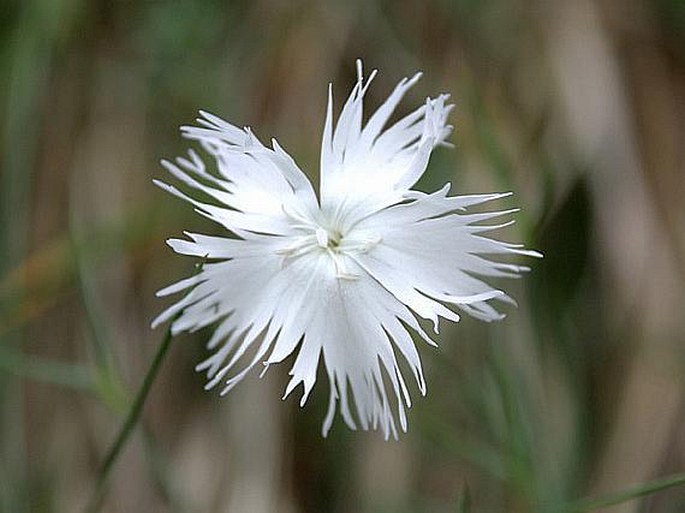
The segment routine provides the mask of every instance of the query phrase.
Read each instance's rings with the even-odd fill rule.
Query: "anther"
[[[328,248],[329,241],[328,232],[323,228],[318,228],[316,231],[316,235],[317,243],[319,247],[324,249]]]

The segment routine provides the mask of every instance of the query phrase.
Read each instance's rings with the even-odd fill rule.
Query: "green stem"
[[[117,437],[107,453],[106,457],[99,471],[94,491],[85,511],[89,513],[96,513],[100,508],[106,489],[107,481],[112,468],[123,450],[141,414],[143,406],[152,384],[156,377],[162,362],[169,349],[172,339],[171,327],[169,328],[155,356]]]
[[[632,500],[677,486],[685,485],[685,473],[672,475],[668,477],[641,484],[627,490],[618,493],[595,499],[584,499],[568,505],[561,510],[565,513],[577,513],[591,511],[598,509],[615,505]]]

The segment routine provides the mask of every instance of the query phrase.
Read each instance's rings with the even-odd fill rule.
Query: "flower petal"
[[[427,99],[425,105],[403,118],[386,130],[382,131],[402,97],[420,79],[420,74],[402,80],[387,100],[372,116],[362,130],[361,123],[363,97],[375,73],[365,82],[358,62],[359,78],[346,103],[334,129],[332,119],[333,101],[330,89],[322,145],[321,172],[321,205],[324,212],[338,212],[343,205],[346,210],[357,210],[359,216],[367,215],[403,199],[403,195],[420,177],[425,171],[432,149],[444,141],[451,131],[451,127],[446,124],[448,114],[453,106],[446,105],[447,95],[442,95],[433,100]]]
[[[202,127],[182,127],[185,137],[198,141],[215,160],[218,177],[207,171],[202,161],[196,153],[190,152],[190,159],[180,158],[174,162],[162,161],[164,165],[171,174],[185,185],[206,194],[219,202],[221,211],[195,200],[191,200],[175,188],[159,182],[158,184],[170,192],[195,204],[199,210],[231,230],[243,230],[284,235],[285,226],[291,225],[284,211],[296,212],[308,219],[318,213],[318,202],[310,181],[276,140],[272,140],[273,149],[268,148],[259,141],[249,128],[239,129],[215,116],[201,111],[202,118],[197,119]],[[275,225],[269,230],[269,224]]]
[[[453,207],[478,200],[474,197],[463,199],[446,197],[444,189],[435,194],[422,196],[411,202],[393,206],[363,220],[355,228],[355,237],[366,237],[373,233],[383,241],[370,250],[353,256],[356,262],[373,278],[421,317],[431,320],[437,330],[439,316],[456,322],[459,317],[442,303],[450,304],[470,314],[487,321],[503,318],[487,301],[493,299],[508,301],[506,294],[490,286],[478,277],[512,277],[528,268],[489,260],[488,256],[509,255],[540,256],[535,252],[478,235],[492,227],[474,224],[514,212],[510,210],[478,214],[462,214],[454,212]]]
[[[286,396],[302,382],[304,389],[301,404],[304,404],[314,383],[319,352],[322,356],[332,390],[328,396],[331,403],[322,429],[325,436],[330,428],[335,409],[333,405],[339,403],[342,416],[350,428],[381,429],[386,437],[398,437],[397,417],[400,429],[406,430],[405,408],[411,405],[409,394],[395,355],[396,347],[409,364],[422,392],[426,391],[419,358],[407,329],[400,321],[411,318],[416,327],[415,321],[404,305],[375,281],[366,279],[352,280],[340,280],[332,273],[320,278],[314,294],[310,299],[318,304],[304,335],[304,339],[297,358],[290,373],[292,377],[286,389]],[[355,266],[354,271],[362,272]],[[393,412],[396,408],[397,418]]]

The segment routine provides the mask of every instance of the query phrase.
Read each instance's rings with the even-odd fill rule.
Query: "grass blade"
[[[664,478],[641,484],[623,491],[617,493],[594,499],[585,499],[566,505],[561,511],[565,513],[577,513],[593,511],[598,509],[615,505],[634,500],[671,488],[678,486],[685,485],[685,473],[680,473]]]

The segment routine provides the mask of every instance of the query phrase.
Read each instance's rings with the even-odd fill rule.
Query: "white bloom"
[[[467,214],[465,208],[509,195],[503,194],[448,196],[449,184],[430,195],[410,189],[425,171],[432,150],[450,134],[448,95],[438,96],[386,128],[386,124],[405,93],[418,81],[420,74],[400,82],[386,101],[362,127],[362,103],[375,71],[365,80],[358,60],[358,79],[334,126],[331,86],[321,148],[321,190],[318,198],[310,182],[288,154],[272,139],[272,149],[263,145],[249,128],[241,129],[203,111],[196,127],[181,127],[185,138],[197,141],[209,156],[209,169],[197,153],[162,164],[180,183],[213,199],[210,204],[159,181],[157,185],[196,206],[196,211],[224,227],[226,237],[186,233],[188,239],[172,239],[167,242],[178,253],[207,259],[198,274],[158,291],[160,296],[186,291],[184,297],[154,320],[153,327],[178,315],[172,326],[173,333],[196,330],[217,323],[207,347],[214,353],[196,368],[208,374],[207,390],[221,383],[224,395],[260,361],[267,367],[295,354],[284,398],[300,384],[304,385],[300,405],[304,405],[315,383],[319,361],[323,361],[330,385],[330,400],[322,431],[329,432],[337,405],[350,428],[382,429],[385,436],[397,436],[396,418],[406,432],[405,408],[412,404],[397,358],[405,359],[423,395],[426,390],[421,364],[410,330],[434,346],[416,318],[430,319],[437,334],[439,317],[458,322],[457,309],[488,322],[503,317],[489,301],[513,302],[505,293],[486,284],[480,277],[512,277],[528,268],[494,261],[485,256],[539,254],[516,245],[488,239],[482,234],[510,223],[486,226],[480,223],[510,214],[516,210]]]

